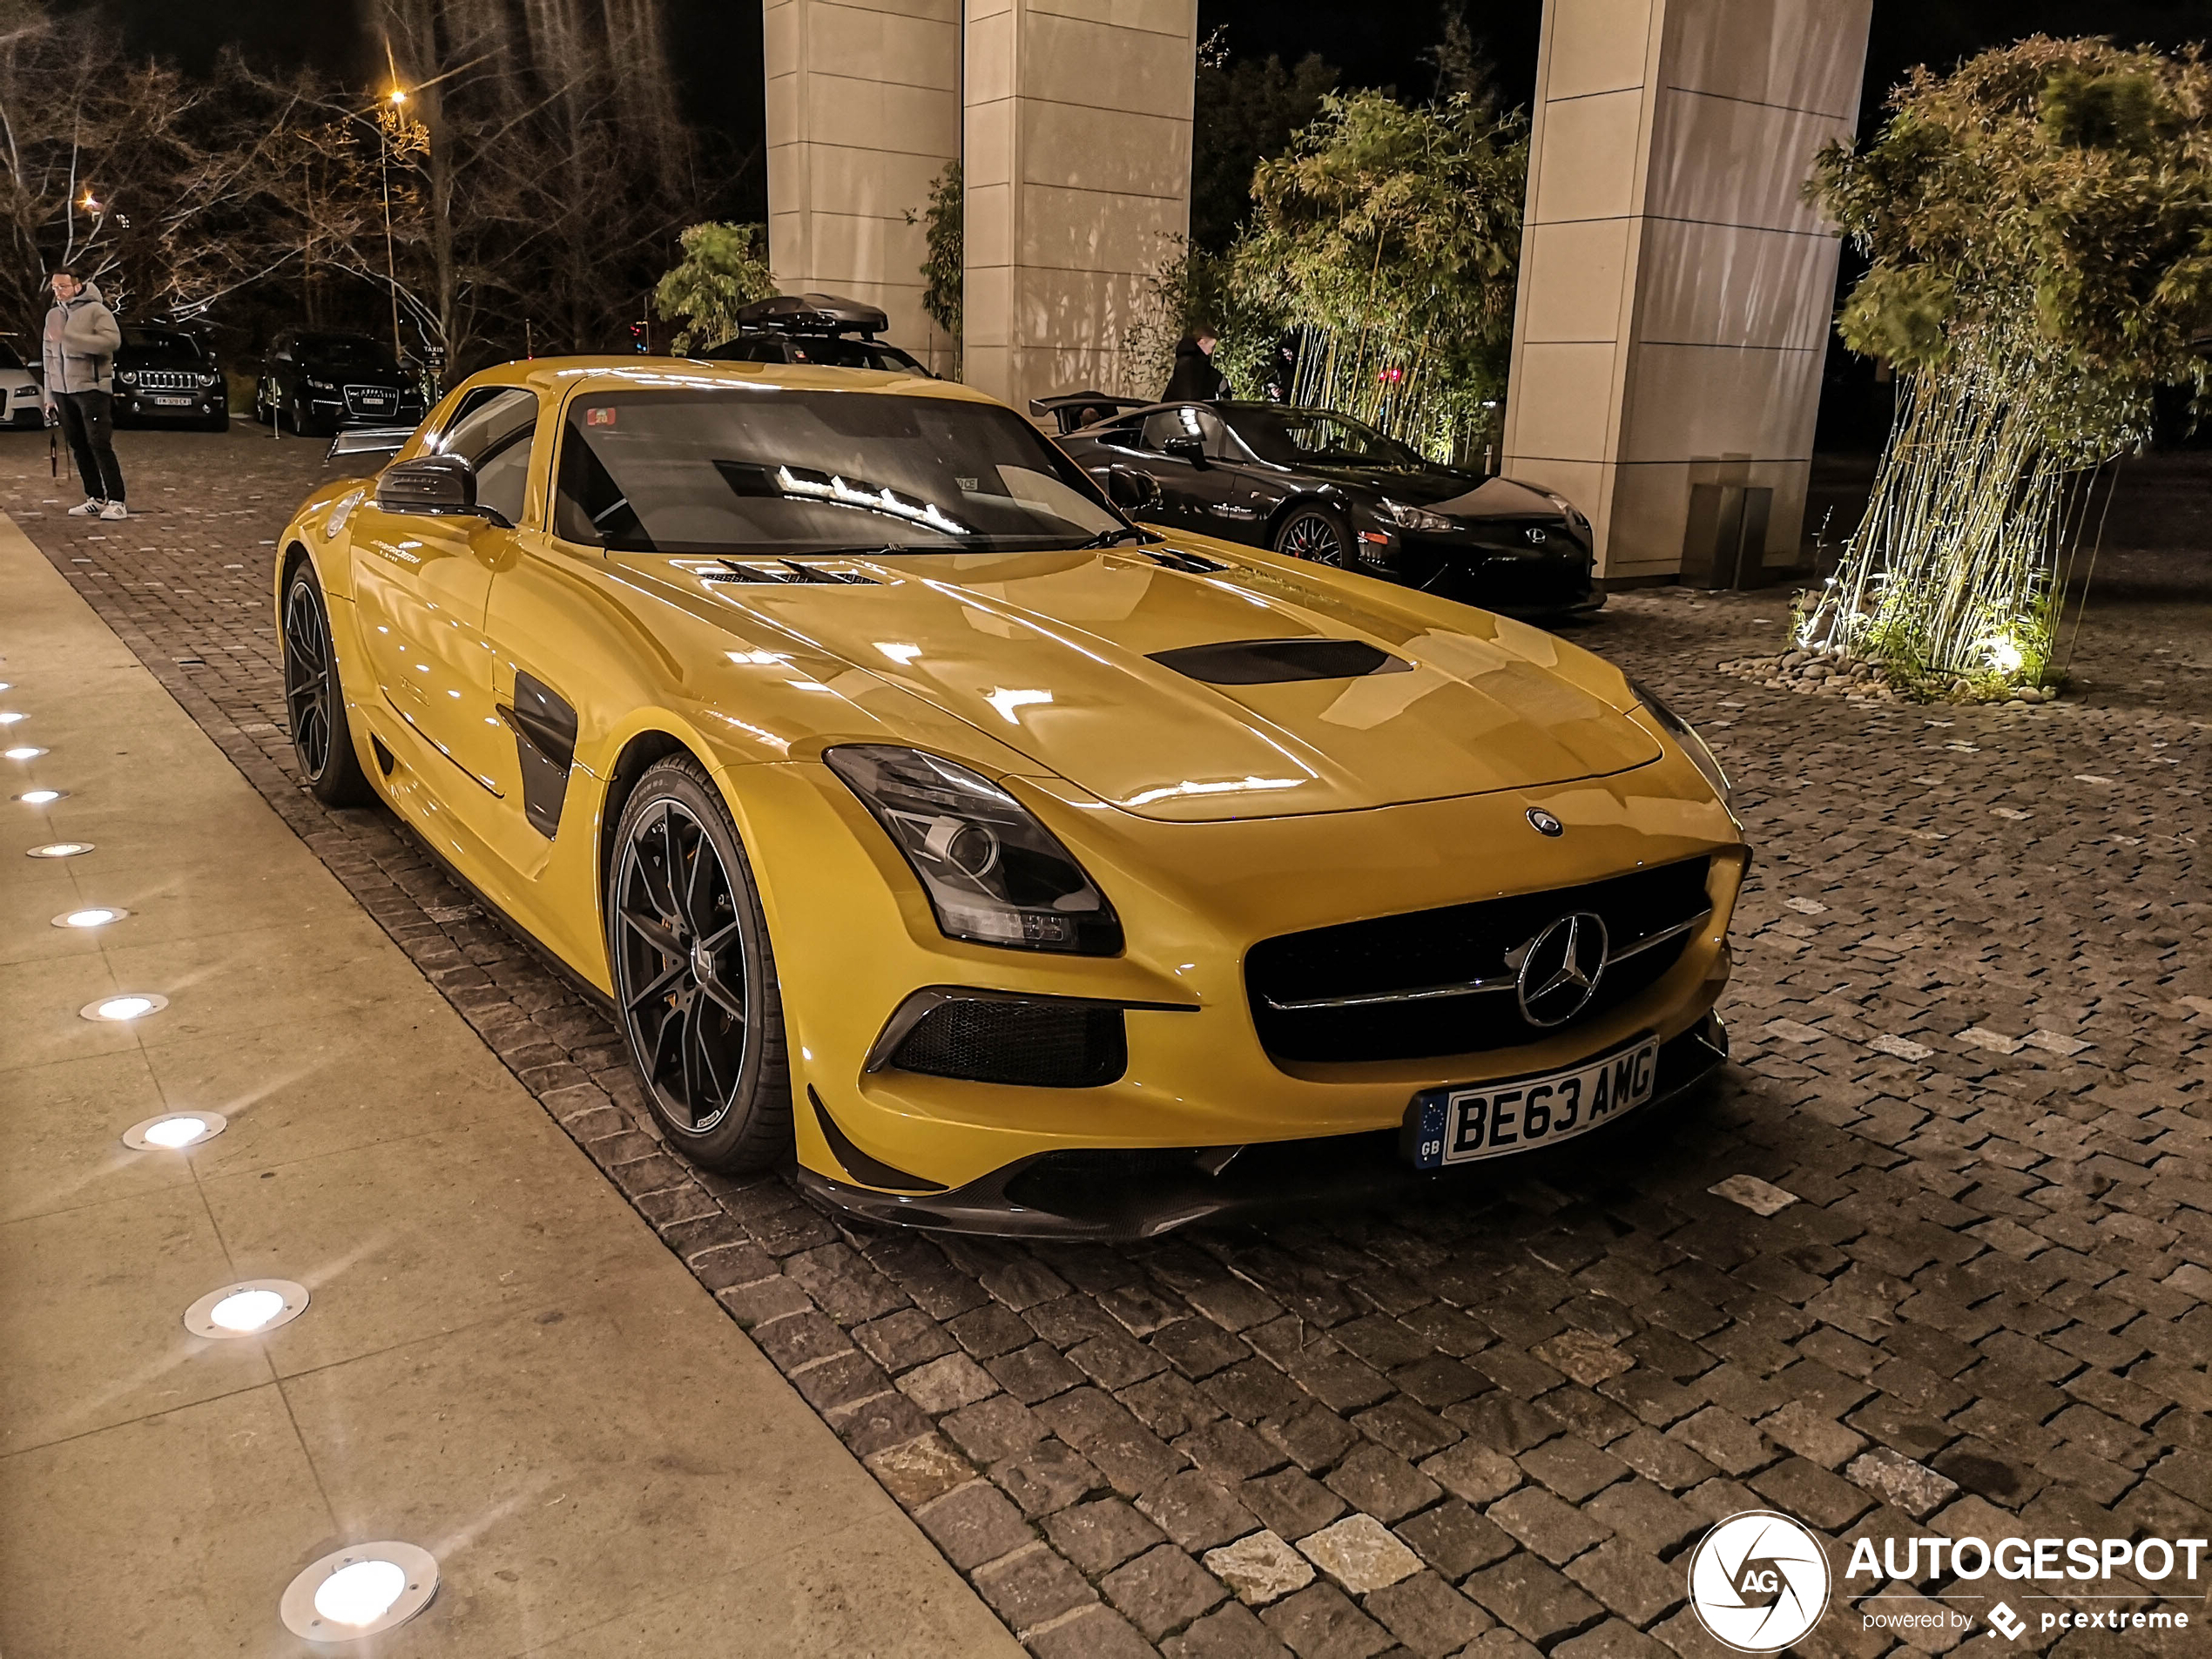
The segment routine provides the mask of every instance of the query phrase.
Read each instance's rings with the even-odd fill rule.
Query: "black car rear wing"
[[[1124,411],[1150,407],[1156,400],[1111,396],[1095,389],[1031,399],[1028,407],[1031,417],[1041,421],[1049,417],[1055,421],[1059,435],[1064,435]]]

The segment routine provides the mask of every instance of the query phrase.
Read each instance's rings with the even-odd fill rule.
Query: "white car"
[[[39,428],[45,424],[39,381],[25,366],[12,344],[0,341],[0,397],[4,397],[4,405],[0,407],[0,416],[9,427]]]

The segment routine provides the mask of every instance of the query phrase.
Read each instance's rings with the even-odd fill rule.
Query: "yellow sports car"
[[[458,877],[612,1004],[666,1143],[704,1167],[744,1172],[792,1160],[808,1189],[860,1216],[1007,1234],[1130,1236],[1332,1194],[1383,1195],[1460,1164],[1559,1143],[1682,1090],[1726,1055],[1713,1004],[1730,968],[1726,929],[1749,858],[1718,765],[1689,728],[1608,664],[1534,628],[1288,556],[1139,528],[1146,482],[1114,475],[1103,489],[1012,410],[961,387],[914,375],[611,357],[530,361],[479,374],[445,398],[378,477],[319,489],[280,537],[274,577],[293,738],[307,781],[328,803],[384,799]]]

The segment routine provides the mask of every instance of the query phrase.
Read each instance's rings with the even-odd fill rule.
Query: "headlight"
[[[921,882],[945,935],[1001,947],[1108,956],[1122,950],[1123,931],[1114,910],[1065,847],[1010,794],[974,772],[930,754],[900,747],[867,745],[833,748],[824,761],[880,822]]]
[[[1642,706],[1649,710],[1657,722],[1674,737],[1732,813],[1733,810],[1732,787],[1721,765],[1695,729],[1679,716],[1649,686],[1633,678],[1628,684]]]
[[[138,377],[136,371],[124,370],[117,373],[116,376],[117,380],[125,384],[134,384]]]
[[[311,388],[324,391],[333,391],[336,389],[334,382],[308,375],[307,382]]]
[[[1570,501],[1556,493],[1546,491],[1547,499],[1560,510],[1571,527],[1579,532],[1588,534],[1589,528],[1588,519]]]
[[[1431,533],[1445,533],[1458,528],[1452,519],[1427,509],[1384,498],[1379,502],[1381,514],[1402,528]]]
[[[212,387],[219,382],[221,377],[219,371],[201,371],[199,375],[199,381],[204,385]]]

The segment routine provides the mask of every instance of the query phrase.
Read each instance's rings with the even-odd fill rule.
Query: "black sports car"
[[[196,334],[178,327],[126,324],[113,363],[113,410],[118,424],[138,425],[158,421],[180,421],[215,431],[228,426],[228,395],[225,379],[212,347]]]
[[[254,417],[265,424],[273,420],[294,433],[327,435],[346,425],[413,426],[427,415],[420,378],[398,361],[390,346],[363,334],[303,331],[280,334],[267,356],[256,393]]]
[[[1449,598],[1516,616],[1552,616],[1598,609],[1588,521],[1565,499],[1535,486],[1440,466],[1363,423],[1328,411],[1250,401],[1170,402],[1104,413],[1123,401],[1082,393],[1035,401],[1032,413],[1061,421],[1062,447],[1141,519],[1260,546],[1399,582]]]

